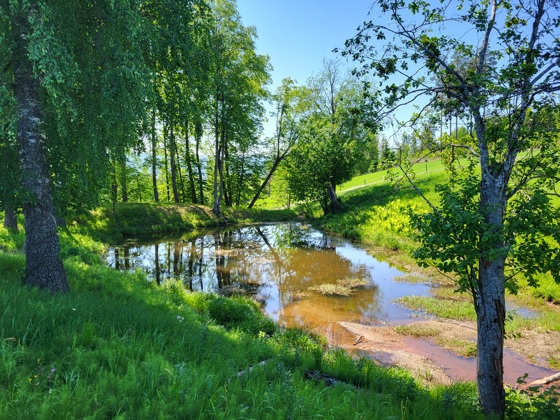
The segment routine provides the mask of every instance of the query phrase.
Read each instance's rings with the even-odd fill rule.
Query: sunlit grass
[[[167,282],[162,288],[146,280],[142,273],[118,272],[103,265],[96,252],[103,246],[88,237],[74,232],[62,235],[62,250],[72,292],[55,296],[23,286],[24,258],[19,251],[0,252],[0,418],[397,418],[479,418],[477,406],[462,403],[476,400],[475,388],[446,388],[422,389],[407,372],[394,368],[384,369],[365,359],[355,360],[339,350],[329,349],[324,340],[298,330],[282,330],[263,315],[255,303],[244,298],[229,299],[221,296],[187,292],[179,282]],[[446,406],[442,395],[461,395],[459,402]],[[357,286],[358,280],[346,279],[348,284]],[[329,385],[323,378],[332,378],[336,385]],[[0,229],[4,243],[7,234]]]
[[[452,319],[466,321],[476,321],[476,313],[473,304],[467,301],[447,300],[440,298],[420,296],[405,296],[396,300],[396,303],[400,304],[414,311],[416,311],[422,314],[430,314],[442,318]]]
[[[410,325],[402,325],[395,327],[395,331],[400,334],[425,339],[431,339],[440,346],[460,356],[467,357],[476,357],[476,342],[474,341],[447,337],[442,335],[442,331],[438,328],[415,324]]]

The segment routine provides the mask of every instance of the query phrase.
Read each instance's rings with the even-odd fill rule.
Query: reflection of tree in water
[[[215,257],[216,275],[218,283],[218,288],[231,285],[231,278],[232,262],[229,257],[226,259],[226,252],[230,250],[233,241],[232,238],[232,231],[228,231],[224,232],[215,232],[213,235],[215,243]]]
[[[355,263],[336,253],[337,240],[297,224],[281,224],[217,230],[203,236],[162,242],[155,240],[142,246],[135,243],[114,249],[109,256],[110,264],[117,268],[142,269],[159,284],[171,278],[180,279],[188,290],[213,291],[221,288],[261,294],[263,299],[278,299],[280,308],[285,307],[296,300],[312,286],[318,286],[324,283],[335,283],[338,279],[359,277],[371,281],[371,273],[363,264]],[[343,310],[364,312],[369,313],[375,310],[377,290],[373,285],[364,290],[356,290],[351,298],[327,298]],[[318,300],[318,295],[311,295],[310,299]]]
[[[333,238],[311,229],[304,225],[298,224],[275,225],[272,234],[274,240],[278,247],[283,248],[308,249],[315,249],[336,250],[336,240]]]

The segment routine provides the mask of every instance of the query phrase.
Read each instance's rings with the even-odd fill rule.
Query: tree
[[[137,2],[88,1],[80,2],[30,0],[22,1],[13,0],[0,2],[1,26],[5,32],[0,41],[2,52],[2,82],[8,86],[16,104],[17,147],[21,165],[22,200],[25,225],[26,283],[56,292],[68,291],[66,276],[59,254],[57,216],[63,216],[67,210],[97,203],[102,182],[108,179],[110,168],[109,153],[137,139],[137,122],[143,110],[144,88],[147,79],[139,47],[142,24]]]
[[[299,127],[301,139],[291,152],[289,160],[289,179],[290,191],[294,193],[294,198],[301,200],[318,200],[325,213],[336,213],[340,209],[335,187],[353,176],[362,149],[358,146],[370,140],[367,114],[363,112],[365,103],[360,84],[348,77],[342,78],[338,64],[334,61],[325,61],[323,71],[308,83],[309,94],[312,105],[308,115],[299,123]]]
[[[248,207],[252,208],[280,165],[289,154],[291,150],[300,138],[300,123],[310,109],[311,103],[310,93],[308,89],[304,87],[297,87],[292,79],[286,78],[278,88],[274,98],[276,102],[276,129],[275,134],[271,141],[274,150],[269,155],[272,159],[267,175],[254,195]]]
[[[234,158],[243,160],[243,154],[249,150],[248,146],[258,138],[256,134],[261,128],[261,123],[264,111],[261,101],[269,95],[265,88],[269,81],[269,68],[268,57],[256,54],[254,42],[256,35],[255,29],[251,27],[247,28],[243,26],[234,2],[229,0],[214,0],[213,5],[214,19],[209,41],[210,71],[212,76],[210,81],[212,129],[214,138],[213,213],[219,216],[222,199],[229,206],[233,205],[234,188],[229,165]]]
[[[558,209],[553,207],[547,195],[559,176],[559,154],[557,145],[553,140],[554,133],[542,122],[553,106],[555,92],[560,90],[560,46],[555,38],[560,24],[558,3],[545,1],[460,1],[457,8],[441,3],[382,0],[375,2],[383,14],[382,20],[365,22],[355,37],[347,41],[345,53],[363,64],[358,73],[373,73],[383,86],[380,114],[425,94],[429,106],[445,110],[451,97],[455,102],[454,108],[463,108],[472,116],[474,127],[472,146],[466,145],[473,162],[467,170],[451,175],[451,182],[440,187],[441,203],[424,216],[416,217],[421,245],[416,254],[422,264],[433,264],[442,271],[456,274],[459,290],[471,293],[477,315],[478,387],[479,399],[485,414],[504,417],[505,395],[503,385],[503,349],[505,314],[505,289],[516,290],[516,274],[523,273],[532,285],[536,283],[535,273],[550,271],[558,279],[559,244]],[[464,71],[458,71],[452,60],[456,51],[469,62],[475,63]]]

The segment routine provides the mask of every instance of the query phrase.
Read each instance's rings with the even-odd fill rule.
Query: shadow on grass
[[[432,392],[419,387],[405,371],[377,367],[367,359],[353,360],[341,351],[328,349],[323,341],[298,330],[281,331],[269,325],[254,303],[199,293],[189,293],[178,283],[170,282],[160,287],[147,281],[142,273],[121,273],[99,264],[87,264],[77,255],[67,258],[65,264],[72,290],[70,294],[53,296],[39,290],[22,287],[24,260],[21,255],[0,254],[0,330],[2,335],[0,354],[0,417],[40,418],[57,417],[212,418],[218,417],[235,418],[244,417],[259,418],[368,417],[411,416],[415,418],[477,417],[476,410],[469,413],[461,401],[474,397],[472,386],[461,385]]]

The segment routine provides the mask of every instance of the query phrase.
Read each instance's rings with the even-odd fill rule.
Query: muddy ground
[[[339,322],[340,326],[350,333],[345,340],[340,341],[337,345],[352,353],[373,358],[381,364],[399,366],[409,371],[426,384],[450,384],[457,381],[476,379],[476,359],[472,357],[461,357],[437,345],[433,339],[412,337],[398,332],[398,327],[386,326],[370,326],[349,322]],[[531,330],[522,332],[520,337],[506,340],[505,344],[506,348],[504,356],[504,382],[513,387],[518,387],[517,378],[523,373],[528,373],[527,384],[558,373],[559,372],[551,367],[549,361],[560,361],[560,332]],[[429,331],[445,342],[476,342],[476,324],[449,320],[425,320],[411,324],[412,328]],[[560,377],[553,384],[560,385]]]

